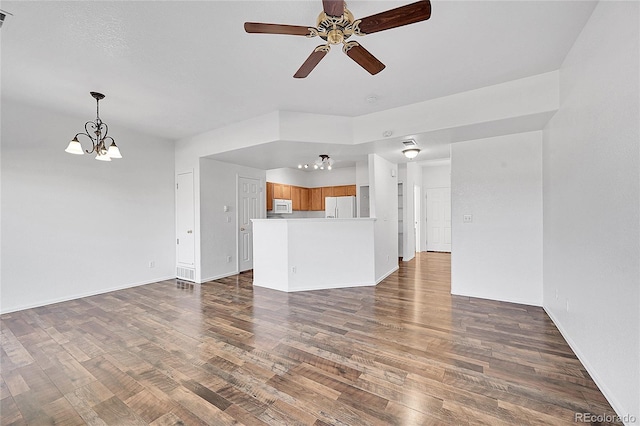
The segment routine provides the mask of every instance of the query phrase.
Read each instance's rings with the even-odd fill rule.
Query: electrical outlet
[[[463,216],[463,223],[472,223],[473,221],[473,216],[470,214],[466,214],[464,215]]]
[[[150,261],[148,265],[149,268],[155,268],[155,261]]]
[[[293,266],[292,269],[292,273],[296,273],[297,271],[297,270],[296,266]]]

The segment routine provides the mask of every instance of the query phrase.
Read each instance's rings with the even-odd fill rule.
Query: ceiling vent
[[[416,140],[410,139],[402,142],[404,146],[408,148],[417,146],[417,145],[415,141]]]

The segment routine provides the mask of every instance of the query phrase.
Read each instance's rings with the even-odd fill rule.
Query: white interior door
[[[451,195],[450,188],[434,188],[426,190],[426,198],[427,212],[426,225],[427,233],[426,250],[430,251],[451,252]]]
[[[415,243],[415,251],[418,252],[422,251],[421,246],[421,226],[420,228],[421,222],[420,218],[422,214],[421,203],[421,186],[414,186],[414,221]]]
[[[195,219],[194,214],[195,210],[194,195],[193,172],[177,174],[177,241],[177,264],[189,267],[194,267],[195,259],[195,242],[194,227]]]
[[[238,246],[239,272],[253,269],[252,238],[252,224],[251,219],[260,218],[260,181],[256,179],[240,177],[238,182],[239,202],[238,216],[239,232]]]

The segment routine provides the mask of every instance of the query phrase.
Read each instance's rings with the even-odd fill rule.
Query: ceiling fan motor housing
[[[330,44],[338,44],[342,43],[354,33],[354,19],[353,14],[345,7],[343,15],[338,17],[328,15],[324,12],[321,12],[318,17],[316,26],[317,30],[317,35],[319,36]]]

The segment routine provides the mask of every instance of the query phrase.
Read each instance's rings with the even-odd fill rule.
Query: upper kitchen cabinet
[[[273,187],[274,193],[273,198],[278,199],[285,199],[290,200],[292,199],[291,192],[291,187],[290,185],[275,183],[274,182]]]
[[[315,211],[319,211],[324,210],[323,205],[323,201],[324,199],[322,195],[322,188],[309,188],[310,196],[310,210]]]
[[[308,188],[301,188],[301,210],[306,211],[310,210],[310,189]]]
[[[323,211],[325,208],[325,198],[337,196],[356,196],[356,185],[348,185],[327,187],[307,188],[270,182],[267,182],[267,210],[272,210],[273,199],[287,199],[292,200],[292,209],[295,211]]]
[[[333,189],[333,196],[356,196],[356,186],[354,185],[344,185],[342,186],[334,186]]]
[[[295,186],[291,186],[292,203],[292,207],[295,212],[295,210],[304,211],[309,210],[309,189]]]
[[[266,210],[271,211],[273,208],[274,188],[274,184],[271,182],[266,182]]]

